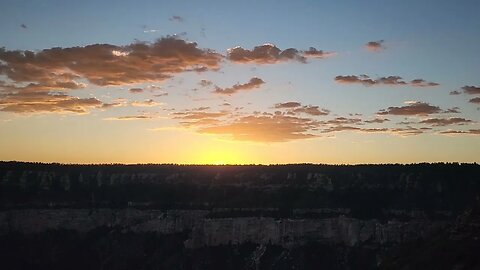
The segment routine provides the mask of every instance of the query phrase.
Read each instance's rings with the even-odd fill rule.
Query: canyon
[[[249,165],[239,166],[133,165],[71,165],[7,162],[0,162],[0,251],[12,269],[24,267],[59,269],[65,266],[59,256],[78,260],[81,253],[89,251],[91,264],[77,266],[107,269],[129,269],[127,262],[120,264],[121,259],[129,258],[142,269],[292,269],[317,269],[320,264],[327,269],[405,269],[405,250],[415,250],[411,246],[428,248],[428,243],[439,239],[456,243],[462,239],[470,239],[475,247],[480,222],[476,222],[480,190],[480,166],[476,164],[346,165],[315,165],[309,164],[262,166]],[[49,254],[40,258],[28,252],[32,246],[48,245],[44,250]],[[153,241],[157,247],[147,259],[137,254],[147,254],[146,244]],[[451,261],[452,266],[461,268],[465,261]],[[138,251],[123,251],[136,242]],[[80,247],[84,250],[58,252]],[[100,240],[108,244],[97,249]],[[12,259],[24,255],[21,263]],[[70,241],[60,241],[64,236]]]

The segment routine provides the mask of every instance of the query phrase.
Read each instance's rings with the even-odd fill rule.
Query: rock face
[[[417,220],[404,222],[396,221],[381,222],[377,220],[362,220],[340,216],[335,218],[315,219],[296,219],[261,217],[208,218],[209,211],[203,210],[149,210],[123,209],[117,210],[105,209],[29,209],[27,210],[11,210],[0,212],[0,234],[7,234],[17,232],[24,234],[41,233],[51,230],[62,229],[86,232],[102,227],[118,228],[135,233],[154,232],[160,234],[174,234],[189,231],[191,236],[185,243],[186,247],[193,248],[231,244],[253,243],[260,244],[272,244],[287,247],[296,246],[315,241],[352,246],[367,242],[375,244],[389,245],[396,244],[423,238],[443,228],[446,222],[432,222],[425,220]]]
[[[113,264],[109,258],[136,258],[131,267],[145,260],[142,254],[150,254],[154,261],[148,261],[153,267],[144,269],[211,269],[221,257],[223,269],[318,269],[317,258],[333,269],[355,269],[355,265],[368,269],[391,265],[406,265],[393,251],[411,243],[420,243],[444,234],[449,241],[458,244],[474,234],[478,239],[479,217],[465,210],[478,203],[480,196],[480,166],[476,164],[442,164],[331,166],[321,165],[250,166],[98,165],[86,166],[0,162],[0,259],[20,258],[38,245],[45,245],[46,255],[41,258],[32,253],[29,265],[16,268],[49,268],[35,263],[45,257],[49,263],[63,269],[67,265],[54,258],[63,257],[55,252],[67,248],[72,255],[84,250],[78,247],[89,247],[85,256],[98,258],[92,265],[79,264],[79,268],[129,269],[118,266],[104,267]],[[64,243],[62,237],[67,237],[74,247]],[[190,260],[188,268],[182,262]],[[149,239],[157,239],[152,244]],[[118,249],[113,248],[123,242]]]

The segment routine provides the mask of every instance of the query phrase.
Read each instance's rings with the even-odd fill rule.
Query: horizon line
[[[215,167],[230,166],[291,166],[300,165],[323,166],[369,166],[392,165],[465,165],[480,165],[476,162],[446,162],[444,161],[428,162],[400,163],[311,163],[307,162],[293,163],[242,163],[235,164],[235,163],[216,164],[202,163],[118,163],[114,162],[110,163],[72,163],[52,162],[30,161],[6,160],[0,160],[0,163],[21,163],[25,164],[48,165],[77,166],[112,166],[116,165],[129,166],[200,166],[211,166]]]

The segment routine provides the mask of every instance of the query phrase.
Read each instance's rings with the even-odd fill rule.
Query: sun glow
[[[223,150],[214,150],[208,151],[198,156],[198,163],[203,164],[219,165],[236,164],[244,164],[245,162],[244,158],[239,157],[238,153],[233,152],[235,151],[226,150],[222,149]]]

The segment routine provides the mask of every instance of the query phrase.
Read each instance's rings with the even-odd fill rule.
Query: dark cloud
[[[447,109],[443,112],[446,113],[460,113],[460,108],[458,107],[453,107],[448,109]]]
[[[371,41],[365,44],[365,48],[369,50],[370,51],[374,52],[378,52],[383,51],[386,47],[383,45],[384,41],[385,40],[379,40],[377,41]]]
[[[369,76],[365,75],[360,75],[358,76],[354,75],[350,75],[342,76],[344,75],[340,75],[335,77],[335,81],[338,83],[351,84],[356,83],[360,83],[368,86],[369,85],[373,85],[377,83],[377,82],[369,78]]]
[[[286,102],[282,103],[279,103],[275,104],[274,108],[279,108],[277,109],[286,108],[291,108],[300,107],[301,105],[301,103],[297,102]]]
[[[278,103],[274,105],[274,108],[279,109],[287,109],[286,114],[288,115],[307,114],[313,116],[320,116],[327,115],[331,112],[330,111],[326,109],[319,108],[319,106],[307,105],[302,106],[302,104],[298,102],[286,102],[282,103]],[[283,114],[279,110],[278,114]]]
[[[265,116],[247,116],[236,119],[232,122],[203,128],[198,131],[201,133],[215,134],[222,135],[228,135],[237,140],[244,141],[267,142],[282,142],[294,140],[312,138],[318,136],[311,133],[313,131],[318,127],[319,123],[311,119],[281,115]]]
[[[222,89],[223,88],[216,87],[216,88],[213,92],[217,94],[221,94],[230,95],[235,94],[241,91],[249,90],[257,88],[261,85],[265,83],[263,80],[257,77],[254,77],[249,80],[249,82],[242,84],[238,84],[238,83],[231,87]]]
[[[124,102],[113,102],[111,103],[103,103],[101,107],[101,108],[106,109],[107,109],[115,107],[119,107],[126,106],[126,103]]]
[[[389,129],[389,132],[403,136],[418,135],[424,133],[424,131],[429,130],[427,127],[427,129],[423,128],[416,128],[408,126],[404,128],[397,128]]]
[[[455,117],[456,118],[431,118],[420,121],[419,123],[424,124],[428,124],[434,126],[438,126],[457,125],[461,125],[469,123],[470,123],[473,121],[468,119]]]
[[[130,88],[129,91],[131,93],[135,93],[133,94],[138,93],[142,93],[144,90],[141,88]]]
[[[160,81],[167,79],[177,73],[198,70],[197,68],[218,69],[222,56],[209,50],[198,49],[196,43],[192,43],[173,37],[165,37],[153,43],[135,43],[125,46],[119,46],[107,44],[96,44],[83,47],[59,48],[46,49],[38,52],[24,51],[9,51],[4,48],[0,48],[0,75],[4,75],[14,83],[19,84],[29,83],[56,91],[60,88],[78,88],[79,84],[77,80],[83,79],[93,84],[101,86],[114,85],[120,85]]]
[[[452,91],[448,94],[453,95],[459,95],[462,93],[459,91],[455,90],[453,91]]]
[[[241,47],[235,47],[227,50],[227,57],[230,61],[240,63],[272,64],[284,61],[292,60],[300,62],[305,63],[307,58],[324,58],[335,54],[331,52],[326,52],[316,49],[312,47],[308,50],[303,52],[293,48],[282,50],[272,44],[266,44],[258,46],[251,50],[245,49]]]
[[[20,92],[22,93],[7,94],[0,97],[0,111],[18,113],[70,113],[83,114],[87,113],[92,109],[102,107],[102,102],[95,98],[79,98],[70,96],[63,93],[35,92]]]
[[[419,87],[432,87],[437,86],[440,84],[433,82],[428,82],[423,79],[415,79],[409,82],[412,86]]]
[[[437,106],[433,106],[427,103],[421,102],[412,102],[405,106],[399,107],[389,107],[389,108],[385,110],[381,110],[376,114],[381,115],[426,115],[438,113],[442,112],[442,110]]]
[[[471,99],[468,101],[471,103],[480,104],[480,97],[476,97]]]
[[[309,50],[304,51],[303,53],[305,57],[312,58],[324,58],[332,56],[336,54],[337,53],[332,52],[328,52],[321,50],[317,50],[316,48],[312,47],[310,47]]]
[[[337,132],[346,131],[359,131],[362,129],[358,127],[347,126],[339,125],[338,126],[328,127],[330,128],[324,129],[320,132],[325,133]]]
[[[464,86],[463,88],[462,86],[462,91],[463,89],[465,93],[468,94],[472,95],[476,95],[480,94],[480,87],[474,86]]]
[[[370,120],[366,120],[363,122],[368,123],[383,123],[391,120],[388,119],[386,118],[375,118]]]
[[[401,85],[409,85],[415,87],[432,87],[440,85],[434,82],[428,82],[423,79],[414,79],[408,83],[404,81],[402,77],[398,76],[390,76],[382,77],[375,79],[370,78],[368,75],[347,75],[346,76],[340,75],[335,77],[335,81],[338,83],[347,84],[362,84],[366,86],[379,85],[388,85],[392,86]]]

